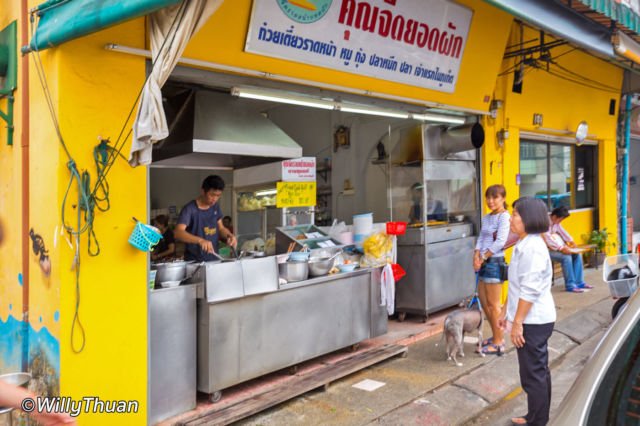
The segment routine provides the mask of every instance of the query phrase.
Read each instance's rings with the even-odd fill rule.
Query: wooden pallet
[[[330,383],[370,366],[395,356],[406,356],[408,347],[399,345],[386,345],[355,354],[351,357],[326,366],[306,375],[297,376],[285,386],[256,395],[234,405],[209,411],[201,412],[189,418],[182,420],[176,424],[185,426],[208,425],[226,425],[240,420],[315,389],[322,387],[326,389]]]

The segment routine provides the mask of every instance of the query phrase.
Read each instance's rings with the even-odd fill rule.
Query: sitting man
[[[561,206],[554,209],[550,215],[550,227],[548,232],[542,235],[549,249],[551,260],[561,264],[564,278],[566,291],[576,293],[582,293],[586,289],[594,288],[590,285],[585,283],[583,279],[583,268],[582,255],[572,250],[576,245],[570,235],[561,225],[561,222],[571,214],[565,206]]]

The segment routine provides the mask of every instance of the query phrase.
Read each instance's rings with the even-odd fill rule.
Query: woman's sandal
[[[490,337],[482,341],[482,347],[487,346],[492,343],[493,343],[493,337]]]
[[[527,425],[527,421],[525,417],[513,417],[515,418],[511,418],[511,421],[512,425],[517,425],[521,426],[523,425]]]
[[[501,356],[503,355],[505,350],[505,346],[503,345],[497,345],[493,343],[491,343],[482,347],[482,353],[485,354]]]

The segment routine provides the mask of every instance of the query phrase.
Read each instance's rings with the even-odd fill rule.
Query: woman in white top
[[[527,394],[528,404],[528,412],[525,416],[513,418],[512,423],[518,425],[544,425],[548,422],[551,397],[551,379],[548,363],[548,340],[552,333],[556,317],[555,305],[551,292],[552,268],[547,246],[541,235],[548,230],[548,218],[546,205],[541,200],[528,197],[523,197],[515,202],[511,222],[511,230],[519,236],[511,261],[508,274],[509,282],[508,298],[500,317],[500,325],[510,333],[511,340],[517,349],[521,384]]]
[[[486,203],[491,212],[482,218],[480,234],[476,244],[473,263],[474,270],[479,274],[478,293],[481,305],[491,326],[493,336],[482,342],[482,353],[500,355],[504,352],[504,334],[498,323],[501,306],[503,276],[502,272],[506,266],[503,247],[505,246],[509,232],[510,215],[506,209],[506,188],[502,185],[491,185],[485,192]]]

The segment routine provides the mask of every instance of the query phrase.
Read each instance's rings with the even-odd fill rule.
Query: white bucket
[[[368,236],[372,234],[373,230],[373,213],[363,213],[365,214],[353,215],[353,224],[354,242],[358,247],[362,247],[364,241]]]
[[[339,234],[338,239],[340,243],[346,245],[350,245],[354,244],[354,236],[352,232],[348,231],[344,231]]]

